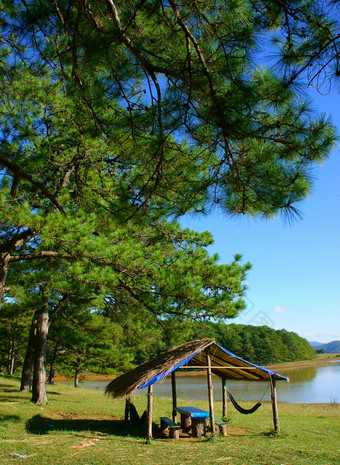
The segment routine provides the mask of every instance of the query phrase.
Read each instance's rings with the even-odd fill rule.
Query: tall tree
[[[15,256],[13,260],[17,265],[9,270],[8,284],[14,289],[21,285],[26,291],[23,299],[27,302],[31,301],[30,309],[34,313],[23,373],[28,375],[21,387],[26,390],[30,383],[31,363],[34,356],[33,385],[33,400],[43,404],[46,400],[45,391],[40,395],[45,378],[46,348],[48,331],[55,315],[68,304],[73,308],[96,309],[131,333],[133,327],[141,332],[143,337],[144,327],[149,332],[177,320],[185,322],[192,319],[233,317],[244,305],[242,298],[245,288],[243,282],[250,264],[240,265],[240,255],[229,265],[219,265],[217,256],[210,257],[205,248],[213,242],[209,233],[200,234],[189,230],[182,230],[176,222],[169,223],[164,220],[150,226],[120,226],[109,217],[97,216],[95,224],[90,214],[77,222],[73,219],[73,231],[65,230],[64,222],[52,222],[50,228],[47,222],[35,244],[30,244],[31,251]],[[43,253],[47,243],[50,247],[49,253]],[[87,237],[86,230],[91,227],[91,232]]]
[[[132,324],[160,324],[167,318],[185,319],[234,316],[243,305],[237,298],[243,294],[242,280],[247,270],[236,261],[229,265],[216,265],[217,257],[209,257],[204,250],[212,238],[180,230],[177,224],[165,221],[193,211],[204,212],[215,204],[225,213],[271,216],[281,212],[297,213],[297,203],[308,195],[311,185],[311,168],[326,157],[334,142],[334,130],[329,122],[312,114],[308,104],[294,92],[294,83],[260,66],[256,61],[262,26],[269,10],[259,14],[265,3],[240,0],[229,2],[156,1],[70,0],[3,0],[0,15],[2,41],[0,45],[0,122],[0,164],[3,168],[0,180],[0,299],[11,294],[16,264],[20,264],[32,278],[30,291],[35,293],[38,285],[45,297],[36,309],[41,332],[37,367],[44,358],[49,312],[69,292],[79,297],[82,291],[100,307],[104,303],[118,319],[126,318]],[[266,26],[266,31],[279,22]]]
[[[8,375],[13,375],[22,366],[26,345],[26,334],[29,323],[29,319],[27,316],[27,312],[19,305],[15,303],[6,303],[1,310],[0,315],[0,367],[6,367]]]
[[[58,358],[58,372],[64,375],[73,376],[74,380],[74,386],[78,387],[81,377],[85,373],[110,374],[119,372],[132,367],[129,362],[133,359],[134,348],[126,349],[123,339],[123,331],[120,325],[111,321],[103,315],[92,312],[79,312],[79,309],[70,309],[71,313],[63,311],[56,324],[53,324],[51,336],[52,341],[56,341],[60,354]]]

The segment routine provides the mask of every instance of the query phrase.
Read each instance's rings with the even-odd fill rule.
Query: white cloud
[[[286,312],[287,310],[280,306],[275,306],[273,309],[274,313],[278,314],[282,314]]]

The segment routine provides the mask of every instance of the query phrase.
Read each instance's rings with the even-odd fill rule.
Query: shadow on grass
[[[146,425],[141,425],[125,424],[124,420],[104,420],[82,419],[55,419],[43,417],[40,415],[36,415],[26,422],[26,428],[27,432],[38,435],[43,435],[53,431],[90,431],[105,434],[121,436],[144,437],[146,436]],[[155,430],[159,429],[156,424],[152,426]]]
[[[7,402],[15,400],[22,400],[26,399],[33,394],[30,392],[21,392],[17,389],[2,389],[4,390],[0,390],[0,403],[3,402]],[[61,394],[57,392],[48,392],[47,395],[56,396],[60,396]],[[15,394],[17,395],[12,395]]]
[[[6,415],[0,414],[0,424],[8,422],[15,422],[20,421],[20,417],[17,415]]]
[[[23,400],[27,400],[27,397],[22,396],[18,395],[7,395],[9,396],[4,395],[0,395],[0,403],[3,402],[18,402]],[[16,392],[18,392],[17,390]]]
[[[1,374],[0,373],[1,381],[9,381],[9,383],[5,384],[5,382],[2,382],[0,385],[0,387],[8,387],[11,385],[18,383],[20,383],[21,378],[17,376],[13,376]]]

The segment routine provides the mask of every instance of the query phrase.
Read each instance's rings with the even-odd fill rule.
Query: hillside
[[[299,336],[295,333],[284,330],[275,330],[267,326],[257,326],[237,324],[232,324],[226,325],[222,323],[207,323],[197,326],[193,326],[193,332],[192,339],[199,339],[205,337],[215,338],[218,344],[235,354],[241,357],[261,365],[265,365],[303,360],[311,360],[315,358],[315,352],[311,347],[307,340]]]
[[[319,348],[320,345],[322,345],[322,343],[317,341],[309,341],[309,343],[314,350],[315,348],[315,350]]]
[[[340,353],[340,341],[338,340],[323,344],[321,343],[316,343],[319,345],[313,345],[315,344],[314,342],[310,342],[310,345],[316,350],[322,349],[325,350],[325,353]]]

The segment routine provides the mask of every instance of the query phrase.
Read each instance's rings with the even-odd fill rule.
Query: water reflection
[[[286,369],[280,370],[280,374],[284,376],[289,377],[290,381],[291,382],[295,383],[296,382],[301,382],[310,381],[314,379],[317,373],[317,367],[306,367],[302,369]]]
[[[290,378],[290,382],[282,381],[277,382],[278,400],[282,402],[301,403],[319,403],[340,402],[340,364],[330,364],[326,366],[279,370],[281,374]],[[259,401],[263,396],[263,400],[270,401],[270,388],[268,382],[228,381],[228,388],[233,395],[238,400],[246,400]],[[206,376],[201,376],[192,375],[190,376],[177,376],[177,393],[179,398],[186,398],[198,400],[207,400],[207,387]],[[154,392],[159,396],[171,398],[171,379],[168,377],[161,382],[154,384]],[[222,399],[222,393],[221,380],[217,377],[213,377],[214,391],[214,397],[217,401]],[[99,389],[104,390],[109,381],[86,381],[83,386],[95,389]],[[146,394],[146,389],[137,390],[137,394]]]

